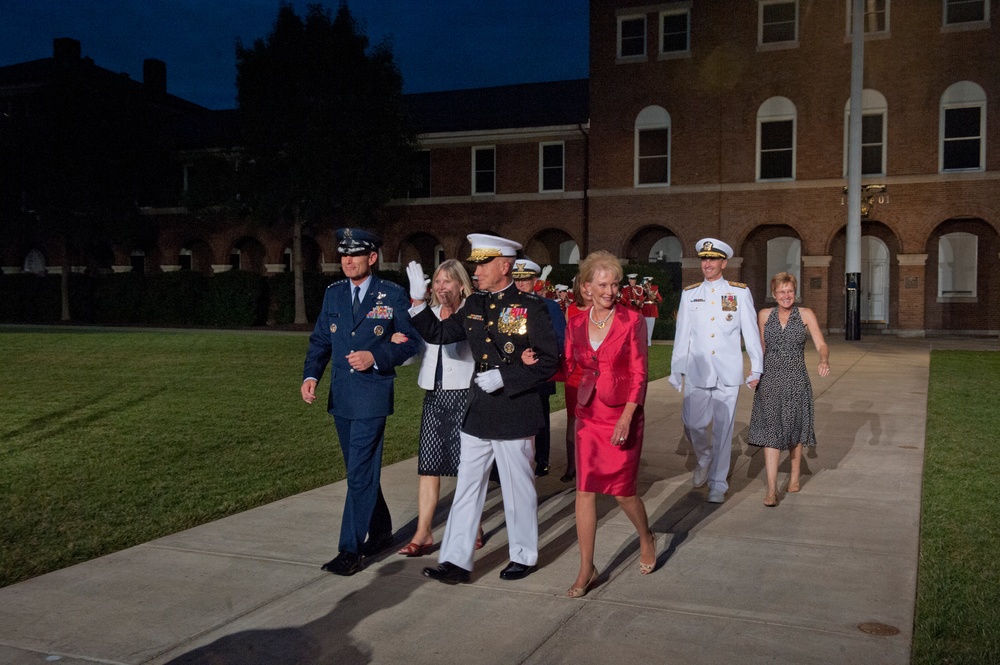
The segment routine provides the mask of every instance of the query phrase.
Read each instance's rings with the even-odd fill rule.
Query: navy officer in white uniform
[[[408,316],[409,301],[403,288],[392,282],[378,278],[370,271],[378,259],[380,240],[376,235],[360,229],[343,228],[336,231],[344,278],[326,288],[322,309],[311,335],[304,365],[301,397],[310,405],[316,400],[316,386],[329,362],[331,366],[331,383],[327,409],[334,419],[347,473],[347,492],[341,526],[338,555],[323,566],[323,570],[346,577],[361,570],[364,556],[374,555],[393,544],[391,517],[380,487],[380,476],[386,418],[393,412],[395,368],[417,352],[419,342]],[[389,340],[397,330],[409,339],[400,345]]]
[[[501,580],[518,580],[533,572],[538,560],[537,498],[532,467],[535,435],[545,423],[538,390],[557,370],[559,351],[546,305],[538,296],[516,290],[511,274],[519,243],[487,234],[469,234],[472,251],[468,261],[477,264],[478,289],[453,316],[440,321],[422,302],[425,293],[423,268],[414,261],[406,268],[414,304],[412,323],[427,343],[444,344],[467,340],[477,366],[469,392],[461,428],[461,454],[454,497],[440,551],[438,568],[424,568],[425,576],[448,583],[468,582],[473,568],[475,544],[487,490],[491,467],[495,459],[500,479],[509,543],[510,562],[500,573]],[[539,361],[529,366],[521,362],[522,353],[530,347]]]
[[[745,382],[751,389],[756,386],[762,371],[763,353],[754,304],[750,291],[745,284],[725,280],[722,273],[734,251],[728,244],[713,238],[703,238],[696,245],[704,280],[686,287],[682,292],[677,317],[669,383],[684,393],[682,415],[686,434],[698,458],[692,481],[693,487],[709,486],[708,502],[723,503],[728,486],[735,412],[740,385]],[[741,336],[750,360],[750,373],[744,381]]]

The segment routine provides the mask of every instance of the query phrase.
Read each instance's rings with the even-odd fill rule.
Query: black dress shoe
[[[392,547],[394,543],[393,537],[390,533],[375,537],[370,536],[363,546],[363,555],[370,557],[379,554]]]
[[[466,583],[470,582],[470,572],[456,565],[449,562],[443,562],[436,568],[423,568],[423,576],[449,584]]]
[[[332,560],[322,566],[322,570],[341,576],[350,576],[362,570],[363,566],[362,560],[362,556],[355,553],[342,551]]]
[[[548,475],[550,471],[550,468],[548,464],[537,464],[535,471],[535,477],[543,477]]]
[[[531,573],[535,568],[535,566],[531,566],[511,561],[501,572],[499,576],[504,580],[517,580],[522,579]]]

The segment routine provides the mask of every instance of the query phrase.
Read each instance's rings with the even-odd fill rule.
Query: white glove
[[[541,281],[545,281],[552,270],[552,265],[547,265],[541,270],[540,277]]]
[[[475,383],[486,393],[492,393],[503,388],[503,380],[499,369],[493,369],[484,372],[478,373],[474,378]]]
[[[407,266],[406,271],[409,281],[409,291],[411,299],[422,301],[426,299],[427,287],[430,281],[429,279],[425,279],[422,267],[417,261],[411,261]]]
[[[679,392],[683,392],[682,375],[677,375],[672,373],[668,377],[668,382]]]

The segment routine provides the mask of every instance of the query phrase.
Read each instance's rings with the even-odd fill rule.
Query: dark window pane
[[[761,150],[771,150],[792,147],[793,127],[793,120],[782,121],[761,122]]]
[[[883,119],[881,114],[864,115],[862,119],[862,143],[867,144],[878,143],[882,143],[882,135]]]
[[[786,3],[782,3],[767,5],[763,8],[763,17],[765,25],[768,24],[782,22],[794,22],[796,10],[794,1]]]
[[[982,21],[985,21],[985,7],[984,0],[948,0],[947,5],[947,24]]]
[[[181,270],[192,270],[192,256],[189,254],[180,254],[179,257],[179,264]]]
[[[476,172],[476,193],[494,193],[494,175],[492,171]]]
[[[633,56],[645,54],[645,20],[641,18],[625,20],[621,22],[621,56]]]
[[[684,51],[688,50],[688,41],[687,37],[688,23],[688,15],[686,13],[664,16],[663,21],[663,52],[671,52]]]
[[[639,166],[639,184],[645,184],[668,183],[668,160],[665,156],[661,158],[652,158],[640,159]]]
[[[767,179],[792,178],[792,150],[786,151],[781,151],[762,153],[760,157],[761,161],[760,175],[761,179]]]
[[[762,43],[769,43],[796,40],[796,13],[795,2],[774,4],[764,6],[762,13]]]
[[[495,154],[492,149],[488,149],[484,150],[476,150],[476,171],[487,170],[493,170],[494,166]]]
[[[641,130],[639,136],[639,158],[649,156],[661,156],[669,154],[669,129],[661,129]]]
[[[542,187],[544,191],[563,190],[563,172],[561,168],[555,168],[551,169],[545,169],[543,172],[543,180]]]
[[[945,138],[974,137],[978,137],[980,133],[980,107],[948,109],[945,112]]]
[[[882,174],[882,146],[880,145],[862,146],[862,174],[867,175]]]
[[[543,166],[547,168],[554,167],[561,167],[563,164],[563,145],[547,145],[542,147],[543,155]]]
[[[966,140],[960,140],[946,141],[944,144],[944,162],[943,166],[945,170],[966,169],[976,169],[980,168],[980,143],[978,139],[970,139]]]

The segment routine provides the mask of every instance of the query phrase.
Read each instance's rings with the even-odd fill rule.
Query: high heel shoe
[[[567,592],[567,597],[572,598],[579,598],[585,596],[588,592],[590,588],[596,581],[598,576],[598,572],[595,566],[588,581],[584,587],[572,587]]]
[[[483,548],[485,543],[484,540],[484,533],[482,528],[480,526],[477,537],[475,541],[475,550],[479,550]]]
[[[424,544],[420,544],[413,542],[411,542],[399,550],[397,554],[412,558],[422,556],[430,552],[431,548],[433,547],[433,543]]]
[[[560,477],[560,481],[566,483],[570,482],[575,481],[576,477],[576,473],[575,469],[571,470],[567,470],[564,475]]]
[[[777,500],[775,495],[768,494],[763,501],[763,505],[767,507],[773,507],[777,506]]]
[[[645,575],[652,573],[656,566],[656,543],[655,536],[650,530],[649,535],[653,539],[654,559],[653,563],[647,564],[639,562],[639,568],[640,574]]]

